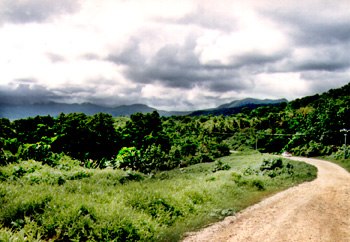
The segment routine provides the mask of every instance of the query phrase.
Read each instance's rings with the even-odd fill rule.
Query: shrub
[[[257,187],[259,191],[265,190],[265,188],[264,183],[260,180],[255,179],[255,180],[252,181],[252,186]]]
[[[140,151],[138,150],[134,147],[123,147],[119,152],[117,158],[116,157],[115,167],[118,168],[124,169],[129,168],[134,170],[138,170],[140,167],[141,166],[140,161]]]
[[[56,164],[57,159],[59,159],[59,155],[55,154],[51,151],[51,146],[41,141],[35,144],[25,144],[23,148],[19,152],[19,158],[26,160],[32,159],[37,161],[41,161],[43,164],[47,164],[51,166],[55,166]]]
[[[283,163],[282,158],[273,158],[271,159],[263,159],[262,164],[260,167],[261,172],[262,171],[269,170],[275,170],[276,168],[279,169],[283,168]]]
[[[229,170],[231,168],[228,164],[224,164],[221,160],[219,160],[215,162],[215,165],[212,171],[214,172],[222,170]]]
[[[201,153],[198,157],[199,164],[200,163],[206,163],[213,162],[214,160],[214,159],[211,155],[207,154],[205,154]]]
[[[187,143],[189,144],[184,144],[181,148],[181,154],[184,156],[188,156],[193,155],[191,156],[195,155],[196,152],[198,148],[198,145],[195,143]]]
[[[151,145],[145,150],[138,150],[134,147],[124,147],[120,150],[118,155],[116,159],[112,164],[115,168],[120,168],[125,170],[127,169],[131,169],[135,171],[139,171],[147,174],[153,171],[158,170],[169,170],[177,166],[180,162],[176,159],[172,159],[161,149],[161,145],[155,146],[157,145]]]
[[[215,143],[208,146],[208,148],[211,154],[216,158],[217,158],[230,155],[230,151],[229,146],[223,143],[219,144]]]
[[[332,153],[331,157],[337,160],[345,159],[344,158],[344,145],[342,148],[337,151]],[[346,152],[346,158],[345,156],[346,160],[348,158],[350,158],[350,151],[348,148]]]

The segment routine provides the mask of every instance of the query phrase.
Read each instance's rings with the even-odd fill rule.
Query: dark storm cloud
[[[323,60],[318,61],[316,59],[315,61],[311,61],[304,63],[298,63],[295,67],[297,70],[302,71],[319,70],[330,71],[330,72],[339,70],[344,69],[349,67],[349,63],[343,62],[321,61]]]
[[[37,84],[37,81],[32,79],[21,79],[15,80],[8,85],[4,86],[0,85],[0,104],[23,104],[46,103],[52,101],[57,102],[78,103],[89,102],[104,105],[112,105],[116,106],[126,104],[142,103],[142,98],[140,94],[142,90],[142,86],[130,87],[124,87],[120,89],[118,93],[112,94],[106,94],[104,90],[114,86],[115,81],[101,78],[102,79],[93,79],[85,82],[83,85],[66,83],[65,85],[59,87],[49,88],[45,86]]]
[[[22,81],[14,87],[9,89],[9,86],[0,86],[0,103],[15,104],[31,104],[39,102],[47,102],[53,100],[58,100],[61,98],[55,94],[51,91],[50,91],[45,87],[40,85],[34,84],[26,84],[26,79]],[[33,83],[33,81],[29,81],[28,83]]]
[[[342,8],[335,9],[337,1],[333,3],[324,1],[320,1],[319,4],[310,3],[310,6],[298,8],[295,8],[289,11],[288,6],[278,10],[274,9],[273,10],[261,11],[260,14],[273,20],[274,22],[279,24],[281,28],[286,32],[296,45],[304,46],[327,45],[341,44],[350,41],[350,20],[347,14],[341,14]]]
[[[246,80],[242,81],[242,77],[237,77],[239,78],[232,79],[229,81],[226,80],[220,81],[219,80],[207,83],[207,85],[206,85],[209,90],[220,93],[224,93],[228,91],[229,90],[234,90],[238,92],[244,90],[248,89],[253,87],[251,82]]]
[[[293,31],[290,33],[296,44],[308,46],[313,45],[330,45],[342,43],[350,41],[350,23],[349,19],[342,19],[340,18],[335,21],[333,19],[323,18],[321,16],[297,14],[292,15],[282,16],[278,16],[279,20],[292,27]]]
[[[161,48],[150,60],[146,62],[146,58],[140,53],[139,42],[134,39],[124,50],[122,53],[115,55],[113,54],[108,57],[108,61],[111,61],[119,65],[125,65],[127,68],[125,75],[134,82],[138,83],[147,84],[157,82],[163,83],[165,86],[172,87],[192,88],[195,83],[207,78],[201,69],[202,69],[197,58],[193,53],[193,43],[189,43],[188,46],[172,45],[168,44]]]
[[[282,53],[265,54],[257,52],[253,53],[248,53],[237,57],[231,57],[238,59],[229,64],[223,64],[220,62],[212,62],[208,64],[204,64],[200,63],[199,56],[195,54],[196,40],[195,36],[189,36],[183,45],[177,44],[168,44],[159,49],[150,59],[146,61],[146,57],[141,54],[139,46],[141,42],[134,39],[120,54],[110,54],[107,60],[117,64],[126,66],[126,70],[124,73],[126,77],[135,83],[146,84],[156,83],[171,88],[180,88],[189,90],[197,86],[204,87],[208,90],[216,92],[225,92],[233,90],[241,90],[248,88],[244,79],[239,77],[241,69],[248,69],[252,73],[261,72],[264,68],[264,64],[273,63],[284,57]]]
[[[293,56],[286,58],[284,63],[270,66],[269,69],[270,72],[294,72],[317,71],[338,72],[342,72],[349,68],[350,68],[350,60],[347,53],[347,50],[350,46],[350,42],[349,44],[342,44],[331,46],[328,45],[324,46],[317,46],[315,47],[311,46],[304,50],[303,56]]]
[[[17,0],[2,0],[0,4],[0,24],[7,22],[19,24],[20,23],[43,22],[53,16],[58,15],[76,12],[79,8],[78,1],[74,0],[61,0],[57,1],[45,0],[25,1]]]
[[[126,75],[133,81],[141,83],[152,83],[156,82],[168,87],[190,89],[196,85],[217,78],[213,75],[215,70],[206,69],[205,67],[200,64],[198,59],[193,52],[192,46],[169,45],[171,44],[163,46],[150,61],[140,66],[129,66]]]
[[[131,39],[130,39],[128,43],[119,54],[110,54],[106,60],[111,61],[117,64],[124,65],[131,65],[136,66],[145,64],[145,59],[142,55],[141,56],[139,44],[140,46],[140,41],[135,38]]]

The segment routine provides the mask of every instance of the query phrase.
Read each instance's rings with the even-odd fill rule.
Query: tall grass
[[[247,168],[258,169],[261,163],[262,154],[234,155],[222,158],[220,163],[232,167],[228,170],[218,170],[214,169],[218,163],[204,163],[149,175],[144,175],[139,173],[108,169],[100,170],[87,169],[74,165],[73,161],[62,161],[65,165],[54,168],[47,166],[35,161],[25,161],[20,164],[14,164],[0,168],[0,174],[2,181],[0,185],[0,241],[44,241],[48,240],[57,241],[176,241],[180,240],[185,232],[197,229],[205,225],[222,219],[258,201],[271,194],[304,181],[313,179],[316,175],[315,167],[294,161],[288,161],[294,165],[294,174],[282,174],[273,178],[263,175],[243,175]]]

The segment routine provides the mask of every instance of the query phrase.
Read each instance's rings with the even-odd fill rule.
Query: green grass
[[[110,169],[98,170],[87,169],[78,166],[72,161],[62,160],[62,165],[55,168],[44,166],[35,161],[25,161],[20,164],[15,164],[0,168],[0,176],[2,180],[0,184],[0,241],[23,241],[27,238],[31,241],[47,240],[66,241],[179,241],[185,232],[198,229],[210,223],[221,220],[225,217],[260,201],[267,196],[307,180],[313,180],[316,176],[316,168],[301,162],[287,161],[293,164],[293,174],[284,173],[273,178],[261,174],[243,175],[247,168],[258,169],[264,155],[253,153],[244,155],[234,154],[220,159],[223,164],[229,165],[230,169],[213,172],[216,162],[204,163],[149,175]]]

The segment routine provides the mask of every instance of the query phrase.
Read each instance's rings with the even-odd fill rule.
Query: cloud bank
[[[185,110],[214,107],[226,102],[246,97],[263,98],[286,98],[290,100],[300,97],[322,92],[345,85],[350,81],[350,60],[347,53],[350,48],[350,2],[345,0],[327,1],[292,1],[288,3],[272,0],[262,2],[233,0],[209,1],[138,0],[118,1],[107,0],[97,1],[92,0],[80,1],[73,0],[49,1],[4,0],[0,4],[0,67],[0,102],[15,103],[48,101],[69,102],[90,102],[115,106],[124,104],[143,103],[160,109],[173,110]]]

